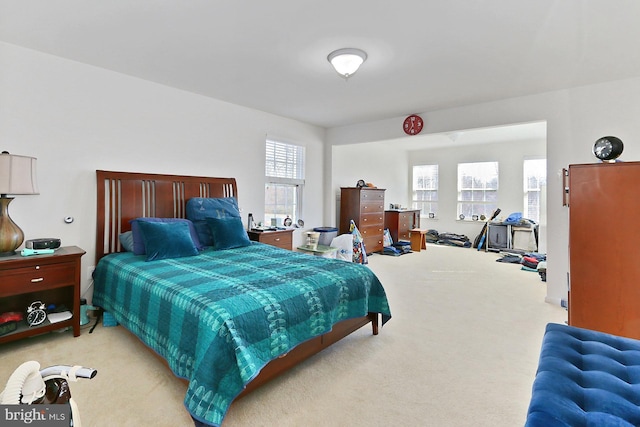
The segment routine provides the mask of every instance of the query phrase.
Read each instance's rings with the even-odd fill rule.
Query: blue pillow
[[[130,221],[133,240],[133,248],[132,252],[137,255],[141,255],[146,253],[144,241],[138,225],[142,222],[157,222],[168,223],[183,222],[188,225],[191,237],[192,240],[198,250],[204,249],[204,247],[201,243],[198,237],[198,234],[193,223],[187,219],[177,218],[165,218],[141,217]]]
[[[121,233],[119,236],[119,240],[122,247],[125,251],[129,252],[133,252],[134,250],[134,246],[133,235],[132,231],[126,231],[128,232]]]
[[[210,228],[206,222],[206,218],[212,218],[241,217],[238,206],[236,197],[210,198],[195,197],[188,200],[186,204],[186,217],[193,222],[201,244],[204,246],[213,246],[214,243]]]
[[[213,249],[218,250],[229,249],[251,245],[251,242],[244,227],[240,218],[230,217],[225,218],[207,218],[206,221],[213,237]]]
[[[140,221],[138,225],[142,235],[147,256],[145,261],[193,256],[199,253],[197,248],[192,240],[188,223],[184,222],[158,222]]]

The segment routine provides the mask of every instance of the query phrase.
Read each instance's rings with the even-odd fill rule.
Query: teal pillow
[[[241,219],[236,217],[227,217],[225,218],[206,218],[206,222],[210,229],[213,239],[213,249],[218,250],[229,249],[251,245],[251,242],[244,227]]]
[[[146,217],[140,217],[130,221],[133,243],[133,248],[132,252],[137,255],[142,255],[146,253],[141,231],[137,225],[141,222],[168,222],[166,223],[175,222],[186,222],[190,229],[191,237],[194,243],[199,250],[205,249],[200,243],[197,232],[193,223],[189,219],[175,218],[168,218]]]
[[[188,200],[186,204],[186,218],[192,221],[195,227],[200,243],[204,246],[213,246],[213,239],[210,228],[206,222],[206,218],[241,217],[238,206],[236,197],[208,198],[195,197]]]
[[[185,222],[152,222],[140,221],[138,225],[143,237],[146,255],[146,261],[193,256],[198,254],[198,250],[191,236],[189,225]]]

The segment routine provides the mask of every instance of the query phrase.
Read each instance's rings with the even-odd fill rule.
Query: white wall
[[[391,145],[379,145],[372,149],[371,144],[356,144],[345,146],[333,146],[333,166],[330,186],[331,190],[331,198],[329,202],[330,212],[335,212],[330,217],[332,227],[339,225],[340,187],[355,187],[358,180],[362,179],[373,184],[377,187],[385,189],[385,210],[391,202],[407,206],[407,198],[406,189],[410,187],[406,172],[408,157],[406,150],[399,150]]]
[[[573,163],[591,163],[595,161],[590,149],[597,138],[607,135],[619,136],[625,143],[625,150],[621,160],[640,160],[640,145],[636,143],[640,130],[640,78],[636,78],[493,102],[420,114],[426,119],[425,133],[436,133],[538,121],[547,121],[547,165],[548,169],[547,206],[547,253],[548,257],[547,284],[547,301],[557,304],[567,296],[568,251],[568,208],[561,206],[562,182],[562,169]],[[401,126],[404,116],[374,122],[329,129],[327,133],[327,141],[330,146],[404,138]]]
[[[40,196],[17,196],[10,206],[11,216],[24,231],[26,239],[42,237],[59,237],[64,245],[78,245],[88,252],[83,258],[83,293],[90,284],[86,277],[87,268],[95,264],[96,169],[127,171],[231,177],[237,178],[239,204],[245,217],[250,211],[258,221],[262,218],[264,209],[264,142],[267,134],[306,146],[307,161],[303,219],[309,227],[322,225],[323,155],[324,129],[277,116],[227,103],[120,74],[0,42],[0,150],[37,157]],[[76,220],[68,226],[62,219],[68,215]],[[294,238],[301,244],[303,234],[298,230]]]
[[[414,150],[403,147],[401,142],[396,141],[388,143],[365,143],[333,146],[334,159],[332,173],[335,194],[339,195],[341,186],[354,186],[359,176],[366,180],[372,180],[378,187],[385,188],[385,209],[391,203],[396,203],[406,207],[411,207],[412,186],[411,175],[413,166],[424,164],[439,164],[439,207],[436,219],[421,218],[421,226],[439,231],[467,235],[472,242],[483,226],[480,222],[457,220],[457,164],[467,162],[499,161],[500,178],[498,197],[502,211],[500,218],[504,218],[513,212],[523,212],[523,187],[522,180],[524,159],[545,158],[546,139],[533,140],[512,141],[478,145],[457,145],[452,142],[448,147]],[[339,199],[336,198],[336,212],[339,212]]]
[[[439,195],[437,219],[422,218],[421,224],[423,228],[435,229],[439,232],[449,232],[466,235],[472,242],[482,229],[482,223],[467,220],[461,221],[457,219],[457,169],[458,163],[484,162],[497,161],[499,165],[498,207],[502,210],[497,219],[504,219],[512,212],[523,212],[524,208],[523,189],[523,163],[526,158],[545,158],[546,140],[532,141],[508,142],[426,150],[410,153],[409,174],[413,165],[428,164],[439,164]]]

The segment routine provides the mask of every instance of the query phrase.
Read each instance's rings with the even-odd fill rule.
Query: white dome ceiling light
[[[345,48],[332,51],[327,58],[339,75],[344,78],[347,79],[353,75],[367,58],[366,52],[355,48]]]

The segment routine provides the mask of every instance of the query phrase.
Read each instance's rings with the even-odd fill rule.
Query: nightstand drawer
[[[293,244],[293,237],[292,239],[293,229],[286,229],[284,230],[259,232],[259,231],[250,230],[247,232],[250,240],[278,247],[289,250],[292,250]]]
[[[266,232],[261,236],[259,242],[282,248],[291,250],[292,246],[292,237],[291,233],[270,233]]]
[[[73,285],[76,279],[76,274],[75,263],[69,261],[68,263],[48,264],[38,265],[2,271],[2,285],[0,288],[0,296],[11,295],[17,292],[26,292],[35,291],[44,288],[50,288]]]

